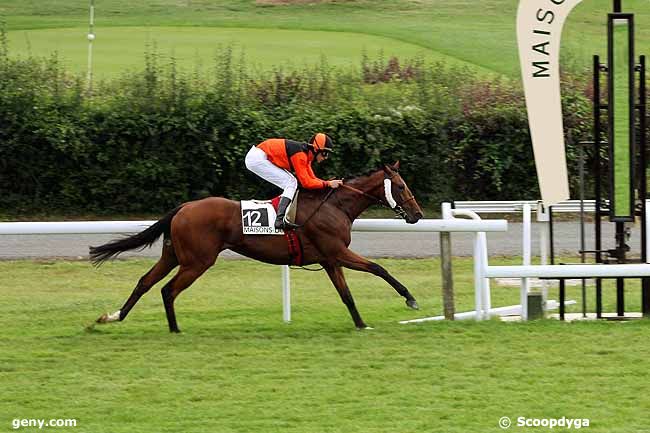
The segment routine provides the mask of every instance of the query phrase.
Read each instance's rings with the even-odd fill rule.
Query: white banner
[[[517,16],[517,36],[528,117],[539,185],[543,202],[546,206],[569,199],[569,191],[565,152],[560,89],[559,63],[560,39],[563,25],[569,13],[581,0],[520,0]]]

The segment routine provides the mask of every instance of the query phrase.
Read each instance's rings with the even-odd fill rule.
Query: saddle
[[[298,204],[297,206],[299,195],[299,189],[295,193],[293,198],[285,214],[284,221],[290,224],[295,225],[295,221],[297,210]],[[277,211],[278,206],[280,198],[279,196],[271,200],[275,210]]]

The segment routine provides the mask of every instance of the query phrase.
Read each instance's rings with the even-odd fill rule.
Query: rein
[[[351,186],[343,184],[341,184],[341,187],[357,193],[384,207],[390,208],[400,217],[405,219],[407,215],[405,210],[401,207],[405,204],[416,199],[411,192],[410,197],[405,200],[400,205],[394,202],[395,206],[388,205],[381,199]],[[386,180],[390,180],[392,186],[392,180],[395,175],[394,173],[391,177],[385,177]],[[389,201],[387,197],[385,201]]]
[[[394,206],[388,205],[380,198],[367,193],[349,185],[342,184],[339,186],[369,199],[373,202],[380,205],[391,209],[399,216],[405,219],[407,215],[405,210],[401,206],[415,199],[412,193],[400,206],[396,202]],[[298,229],[303,227],[320,209],[336,190],[337,189],[330,189],[317,207],[302,224],[294,225],[293,230]],[[300,268],[309,271],[320,271],[324,269],[322,266],[318,269],[311,269],[304,266],[291,266],[291,268]],[[390,180],[391,186],[394,175],[389,177],[385,177],[386,180]],[[393,200],[391,192],[391,200]],[[387,197],[385,201],[389,201]]]
[[[380,199],[376,197],[351,186],[345,184],[341,184],[340,187],[344,188],[362,195],[379,204],[386,207],[385,203]]]
[[[296,225],[298,224],[293,224],[291,228],[294,229],[302,228],[319,210],[335,191],[334,189],[330,189],[317,207],[302,224]]]
[[[388,205],[380,198],[365,192],[349,185],[343,184],[339,186],[361,195],[371,200],[371,201],[384,207],[392,209],[396,214],[402,218],[406,218],[406,212],[401,206],[416,199],[411,192],[410,196],[399,205],[395,203],[395,206]],[[302,224],[296,225],[294,223],[293,229],[302,228],[320,209],[336,190],[337,189],[330,189],[317,207]],[[390,180],[392,186],[392,180],[395,175],[393,175],[384,179]]]

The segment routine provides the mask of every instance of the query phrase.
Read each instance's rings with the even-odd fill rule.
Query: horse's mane
[[[351,181],[360,178],[364,177],[368,177],[378,172],[383,170],[384,165],[374,169],[369,170],[366,172],[361,174],[351,175],[347,175],[342,178],[346,181]]]

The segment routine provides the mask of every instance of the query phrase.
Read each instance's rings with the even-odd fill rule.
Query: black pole
[[[596,316],[598,319],[602,318],[602,279],[597,277],[596,282]]]
[[[616,222],[616,241],[617,245],[616,249],[617,255],[617,264],[622,264],[626,263],[625,250],[625,222]],[[617,312],[617,316],[623,317],[625,313],[625,294],[624,292],[625,282],[624,278],[616,278],[616,292]]]
[[[552,210],[553,206],[549,206],[548,208],[548,212],[549,218],[548,217],[549,229],[549,234],[550,254],[550,261],[551,265],[555,264],[554,243],[553,217]]]
[[[624,290],[624,278],[616,278],[617,298],[617,317],[624,317],[625,313]]]
[[[648,227],[646,225],[646,220],[647,210],[646,206],[647,192],[647,144],[646,140],[647,128],[646,112],[647,108],[646,81],[646,59],[644,54],[639,59],[639,73],[640,77],[639,86],[639,125],[640,129],[639,138],[639,197],[641,201],[641,257],[643,263],[647,263],[648,255],[646,240]],[[650,317],[650,278],[642,278],[642,300],[641,307],[643,317]]]
[[[593,84],[594,88],[593,99],[594,132],[594,170],[595,182],[594,186],[595,190],[595,219],[594,223],[595,231],[595,262],[600,265],[603,262],[602,257],[602,234],[601,221],[602,217],[601,206],[602,199],[601,158],[601,115],[600,92],[600,75],[601,65],[598,55],[593,55]],[[602,318],[602,279],[596,278],[596,313],[598,318]]]
[[[621,4],[621,0],[613,0],[613,12],[616,13],[620,13],[622,10]]]

